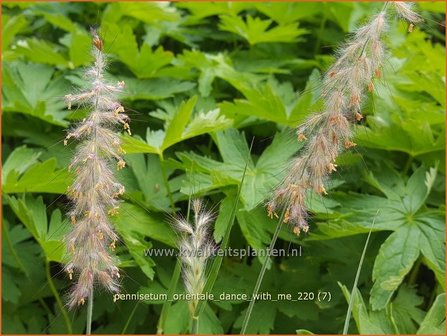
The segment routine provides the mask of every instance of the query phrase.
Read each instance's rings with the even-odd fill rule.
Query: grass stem
[[[167,194],[169,199],[172,210],[173,211],[175,212],[175,205],[170,188],[167,174],[165,168],[165,162],[163,154],[159,154],[161,171],[162,175],[163,182],[166,189]]]
[[[241,194],[242,190],[242,186],[244,182],[250,159],[250,154],[253,147],[254,139],[253,137],[250,147],[249,152],[249,156],[247,159],[240,182],[230,216],[228,225],[223,238],[220,244],[220,249],[225,250],[229,243],[230,235],[232,227],[234,223],[239,206],[239,201]],[[213,287],[218,275],[219,270],[221,266],[223,259],[223,255],[218,254],[214,259],[212,264],[208,278],[204,289],[204,293],[210,292]],[[206,301],[200,300],[196,309],[196,315],[200,316],[205,306]]]
[[[132,310],[121,333],[122,334],[126,334],[126,332],[129,326],[132,319],[135,314],[139,304],[139,302],[137,302]]]
[[[64,319],[67,329],[68,334],[73,334],[71,322],[66,311],[59,295],[58,291],[57,291],[51,276],[50,267],[50,263],[47,259],[46,264],[46,273],[47,279],[51,292],[52,292],[58,306]]]
[[[376,218],[380,211],[378,209],[372,223],[365,243],[359,263],[351,292],[348,308],[345,320],[343,331],[343,335],[347,335],[349,327],[350,319],[351,319],[352,307],[354,300],[354,294],[356,287],[357,289],[358,282],[360,275],[361,270],[363,265],[364,259],[370,238],[375,222]]]
[[[169,287],[168,292],[168,298],[172,298],[175,290],[177,287],[181,272],[181,263],[180,259],[177,259],[176,265],[174,271]],[[163,305],[159,320],[157,326],[157,333],[158,335],[163,334],[164,330],[164,325],[171,305],[171,301],[167,300]]]
[[[93,286],[90,291],[90,294],[88,298],[87,314],[86,331],[86,335],[91,335],[92,320],[93,310],[93,303],[94,297]]]
[[[256,299],[258,293],[270,259],[270,254],[275,245],[283,224],[284,216],[285,216],[286,208],[284,208],[279,219],[274,233],[267,252],[267,255],[263,263],[254,288],[248,308],[246,313],[244,319],[241,330],[241,335],[245,335],[248,325],[254,306]]]
[[[199,316],[197,316],[194,314],[193,313],[192,319],[191,334],[196,335],[200,334],[199,333]]]

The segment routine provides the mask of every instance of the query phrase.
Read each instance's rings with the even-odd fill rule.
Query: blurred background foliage
[[[175,265],[173,257],[144,257],[145,248],[175,247],[175,234],[167,222],[168,214],[187,210],[189,194],[206,198],[209,207],[218,211],[214,234],[217,243],[223,237],[245,165],[248,164],[230,242],[231,248],[266,248],[277,223],[266,216],[263,203],[284,174],[286,162],[300,149],[291,129],[319,108],[321,75],[332,61],[334,49],[359,25],[380,8],[382,3],[271,3],[267,2],[91,3],[2,3],[2,177],[3,333],[82,333],[85,325],[85,307],[67,312],[63,301],[71,281],[60,271],[64,256],[63,236],[69,227],[65,214],[69,206],[65,193],[72,178],[67,169],[75,144],[64,147],[62,141],[69,125],[86,116],[83,107],[68,112],[63,101],[64,95],[83,88],[83,70],[91,63],[89,26],[99,28],[109,59],[109,78],[126,81],[122,102],[131,117],[132,136],[123,136],[128,167],[119,173],[127,191],[115,226],[123,240],[117,250],[124,274],[123,293],[167,293]],[[281,233],[278,248],[302,248],[301,258],[276,258],[260,289],[272,293],[331,292],[332,301],[257,302],[248,333],[293,333],[297,332],[338,333],[342,330],[349,295],[366,236],[375,215],[376,220],[354,301],[351,333],[443,334],[445,326],[445,198],[445,69],[444,2],[426,2],[417,4],[425,21],[410,34],[404,22],[392,21],[386,39],[389,55],[382,76],[363,111],[366,119],[355,128],[357,148],[338,158],[339,172],[329,183],[329,195],[322,199],[315,196],[309,204],[313,214],[310,233],[296,238],[287,227]],[[95,333],[156,333],[163,301],[113,301],[110,294],[97,292],[93,319]],[[225,258],[212,293],[223,293],[251,293],[261,264],[259,258]],[[234,301],[208,302],[199,330],[205,333],[238,333],[248,302]],[[186,302],[175,302],[167,309],[165,333],[186,333],[189,319]]]

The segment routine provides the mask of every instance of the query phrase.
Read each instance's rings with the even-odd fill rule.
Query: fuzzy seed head
[[[408,2],[398,1],[394,1],[392,2],[396,11],[399,15],[401,17],[405,20],[409,22],[411,24],[415,24],[420,22],[423,21],[419,14],[418,14],[413,10],[414,4],[415,3]]]
[[[65,100],[69,109],[75,104],[81,104],[90,108],[90,114],[68,133],[64,142],[67,146],[70,139],[76,139],[79,143],[69,168],[75,175],[74,182],[69,188],[67,193],[72,203],[72,207],[68,214],[72,224],[71,231],[65,237],[66,244],[69,248],[68,259],[65,269],[71,279],[76,278],[76,283],[71,290],[68,305],[72,307],[84,303],[89,297],[96,283],[100,284],[109,291],[115,292],[119,291],[117,260],[111,253],[115,248],[118,237],[110,222],[110,216],[117,215],[120,202],[117,198],[124,193],[124,187],[116,180],[113,162],[115,160],[117,169],[125,168],[125,163],[121,155],[120,138],[116,131],[119,126],[129,129],[128,118],[124,113],[124,109],[118,101],[117,96],[125,85],[121,82],[116,85],[108,83],[105,79],[104,72],[106,61],[103,52],[103,42],[95,31],[92,31],[94,65],[86,71],[85,76],[90,86],[86,92],[65,95]]]
[[[360,121],[363,117],[361,113],[364,98],[370,93],[376,92],[373,79],[382,77],[381,70],[385,56],[384,46],[382,40],[382,35],[387,31],[388,5],[385,5],[382,11],[375,15],[368,23],[357,29],[350,39],[337,51],[336,60],[326,73],[323,80],[322,99],[324,103],[322,111],[312,115],[301,125],[297,129],[298,141],[307,141],[301,156],[292,159],[287,176],[274,192],[272,198],[267,204],[268,217],[278,217],[277,212],[280,207],[284,212],[283,221],[293,226],[293,232],[298,235],[302,232],[307,232],[309,228],[307,223],[308,215],[305,201],[311,192],[321,195],[327,195],[325,184],[330,174],[335,171],[337,166],[335,162],[341,151],[357,146],[352,140],[352,134],[350,121]],[[392,4],[400,17],[413,24],[421,21],[419,15],[412,10],[412,3],[396,1]]]
[[[206,281],[206,266],[209,259],[213,254],[216,249],[216,247],[211,237],[210,229],[214,218],[213,214],[205,209],[201,200],[197,199],[192,201],[192,208],[194,220],[192,224],[182,218],[175,218],[174,225],[177,230],[182,233],[182,237],[179,243],[180,256],[182,263],[182,271],[185,288],[187,293],[195,295],[193,297],[203,293]],[[190,313],[194,314],[199,300],[194,299],[189,302]]]

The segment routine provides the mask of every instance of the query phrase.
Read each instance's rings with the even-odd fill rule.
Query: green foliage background
[[[85,109],[66,110],[62,96],[83,86],[82,70],[91,63],[89,26],[99,26],[110,61],[108,69],[111,78],[125,81],[127,88],[121,99],[131,117],[132,136],[123,136],[128,167],[119,174],[127,189],[120,214],[115,223],[122,240],[117,251],[124,274],[122,285],[124,293],[167,293],[176,259],[165,257],[144,257],[144,248],[175,247],[175,234],[166,219],[174,210],[186,213],[190,193],[204,198],[218,213],[213,237],[220,242],[229,224],[228,219],[246,163],[248,167],[230,240],[231,248],[266,248],[277,223],[267,217],[262,204],[285,173],[287,161],[300,149],[291,130],[319,107],[320,77],[333,60],[332,53],[350,32],[383,5],[379,3],[180,3],[2,3],[2,156],[3,223],[2,227],[3,333],[83,333],[85,322],[85,307],[67,313],[63,300],[71,281],[60,271],[65,249],[62,240],[70,225],[64,214],[69,206],[64,194],[73,177],[66,170],[75,145],[64,147],[62,141],[68,126],[85,115]],[[302,257],[276,258],[260,289],[272,293],[331,292],[332,301],[257,302],[248,333],[294,333],[305,329],[315,333],[341,333],[357,265],[373,218],[377,218],[354,299],[352,333],[445,333],[445,160],[445,39],[443,26],[444,3],[420,3],[417,8],[426,21],[409,35],[406,25],[396,20],[390,25],[386,40],[389,54],[382,79],[364,109],[366,121],[355,127],[357,148],[338,158],[339,171],[330,182],[329,195],[323,199],[315,197],[309,204],[313,214],[310,233],[296,238],[286,226],[281,233],[278,248],[302,248]],[[111,295],[98,291],[95,298],[94,333],[155,333],[163,302],[112,301]],[[225,257],[212,293],[251,293],[261,264],[259,258],[226,258]],[[201,333],[239,333],[247,301],[208,302],[200,323]],[[164,331],[168,333],[186,333],[189,321],[186,303],[181,301],[169,306]],[[180,281],[176,291],[183,291]]]

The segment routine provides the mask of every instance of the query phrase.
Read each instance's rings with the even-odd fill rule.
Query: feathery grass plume
[[[180,257],[182,264],[182,270],[184,285],[187,293],[192,295],[193,299],[189,303],[190,313],[194,319],[198,303],[197,296],[203,293],[206,282],[206,267],[208,259],[212,256],[216,246],[212,239],[210,228],[214,218],[213,214],[205,209],[202,201],[198,199],[192,201],[192,208],[194,217],[193,224],[189,223],[185,218],[176,218],[174,224],[177,230],[181,232],[183,235],[179,243]]]
[[[72,208],[68,214],[71,219],[72,226],[71,231],[65,238],[68,249],[68,262],[65,267],[65,271],[69,274],[71,280],[75,274],[77,281],[70,293],[68,305],[72,307],[84,303],[87,298],[91,299],[94,284],[99,283],[112,292],[118,291],[119,287],[118,281],[119,273],[115,259],[111,253],[114,249],[118,238],[111,225],[109,217],[118,214],[119,202],[118,197],[124,193],[124,186],[117,182],[114,170],[124,168],[125,162],[121,156],[124,152],[120,146],[120,137],[115,131],[116,125],[121,125],[129,132],[128,116],[124,114],[124,108],[117,100],[117,95],[123,90],[124,82],[112,84],[105,79],[106,60],[103,51],[103,42],[95,31],[92,31],[93,43],[92,52],[94,59],[94,65],[86,70],[85,77],[89,84],[89,90],[76,94],[69,94],[64,97],[69,109],[75,104],[84,105],[90,108],[90,114],[67,134],[64,144],[67,145],[68,140],[72,138],[81,141],[69,167],[74,173],[75,179],[68,191],[68,196],[72,203]]]
[[[308,214],[305,203],[306,198],[311,191],[321,194],[326,194],[325,183],[329,175],[336,170],[335,160],[343,150],[356,146],[352,139],[351,123],[355,123],[363,118],[361,110],[363,101],[367,92],[374,92],[374,79],[380,79],[385,55],[385,50],[381,35],[386,32],[387,26],[389,3],[386,3],[381,11],[377,14],[366,24],[358,29],[347,42],[339,49],[335,63],[329,68],[324,77],[323,84],[322,98],[324,103],[322,111],[309,117],[307,121],[297,128],[298,141],[307,141],[303,154],[293,159],[289,173],[281,185],[275,191],[273,197],[267,204],[268,213],[270,217],[276,216],[276,210],[280,208],[284,209],[283,222],[292,224],[294,233],[299,235],[301,231],[307,232],[309,228],[308,223]],[[412,10],[412,4],[403,2],[392,2],[395,12],[409,23],[410,32],[416,23],[422,21],[419,15]]]

